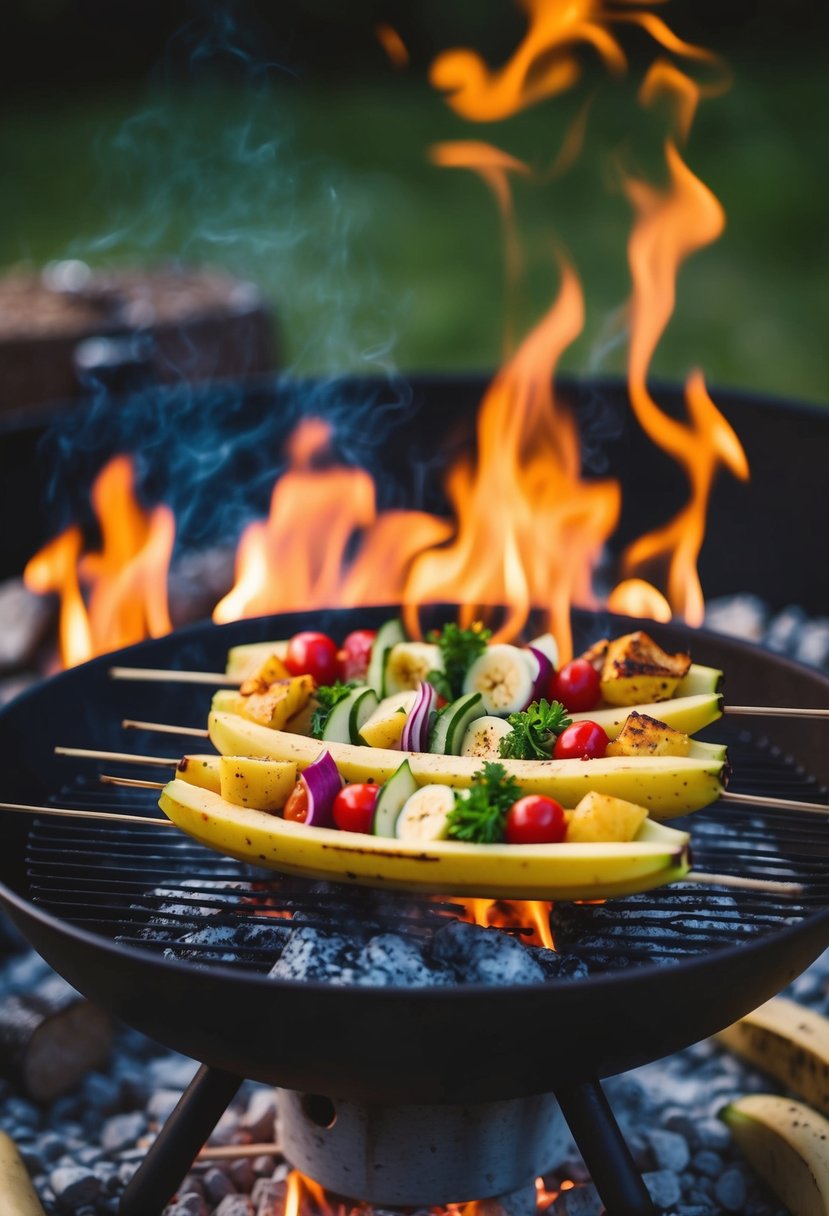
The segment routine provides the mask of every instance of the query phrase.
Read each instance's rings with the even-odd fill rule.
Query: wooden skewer
[[[123,719],[121,725],[125,729],[138,729],[161,733],[165,733],[203,738],[209,738],[209,733],[206,729],[196,728],[186,728],[178,726],[137,720]]]
[[[726,792],[720,795],[720,801],[728,804],[742,806],[757,806],[775,809],[802,811],[819,814],[829,815],[829,804],[815,803],[775,798],[758,795],[754,795]]]
[[[100,774],[99,781],[103,784],[108,784],[125,787],[161,790],[165,788],[166,783],[137,779],[120,777],[106,774]]]
[[[684,881],[707,885],[720,885],[735,889],[747,890],[768,893],[774,895],[797,897],[805,894],[805,889],[802,883],[774,880],[759,879],[741,876],[694,871],[690,871],[679,881]]]
[[[120,761],[137,765],[171,767],[178,767],[180,757],[160,757],[139,755],[123,752],[117,752],[80,748],[56,746],[53,754],[65,756],[94,759],[103,759]]]
[[[211,672],[164,669],[152,669],[121,667],[111,667],[109,673],[111,678],[120,680],[137,681],[159,681],[198,684],[239,686],[243,681],[243,677]]]
[[[264,1155],[275,1156],[281,1155],[282,1151],[281,1146],[276,1143],[254,1143],[246,1145],[207,1145],[199,1153],[196,1158],[196,1163],[204,1162],[253,1158]]]
[[[109,812],[90,811],[55,807],[1,802],[0,811],[6,811],[58,817],[66,817],[114,822],[119,824],[132,823],[147,824],[160,827],[173,827],[172,821],[165,818],[155,818],[148,815],[134,815]]]

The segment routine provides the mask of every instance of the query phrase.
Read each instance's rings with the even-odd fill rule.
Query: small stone
[[[248,1196],[235,1194],[225,1197],[215,1210],[213,1216],[257,1216],[253,1204]]]
[[[212,1204],[219,1204],[223,1199],[236,1193],[234,1185],[225,1172],[212,1166],[205,1173],[202,1181],[206,1198]]]
[[[22,1128],[36,1128],[40,1122],[40,1113],[37,1107],[22,1098],[12,1097],[4,1104],[3,1115],[5,1120]]]
[[[92,1166],[101,1160],[102,1154],[100,1149],[94,1146],[85,1146],[76,1153],[77,1161],[83,1165]]]
[[[722,1206],[729,1212],[743,1212],[746,1196],[746,1184],[742,1173],[736,1168],[731,1167],[725,1171],[715,1184],[715,1196]]]
[[[274,1157],[267,1154],[263,1154],[253,1159],[252,1163],[254,1172],[257,1177],[270,1178],[272,1175],[276,1166],[276,1161]]]
[[[171,1053],[152,1061],[149,1070],[152,1083],[158,1088],[173,1089],[183,1091],[190,1083],[198,1067],[197,1063],[189,1058]]]
[[[183,1180],[179,1189],[181,1194],[190,1193],[194,1193],[204,1197],[204,1189],[201,1178],[193,1174],[187,1174]]]
[[[646,1134],[646,1138],[651,1147],[656,1165],[659,1170],[668,1170],[678,1173],[685,1169],[690,1160],[690,1152],[686,1138],[675,1131],[653,1129]]]
[[[80,1205],[94,1203],[101,1191],[101,1181],[88,1169],[76,1166],[63,1166],[51,1172],[49,1181],[59,1207],[65,1211],[72,1211]]]
[[[251,1198],[257,1209],[266,1207],[269,1212],[275,1211],[284,1199],[287,1189],[285,1183],[268,1178],[258,1178],[254,1183],[251,1190]]]
[[[125,1187],[129,1184],[141,1163],[137,1161],[135,1162],[122,1162],[117,1168],[117,1176],[121,1185]]]
[[[724,1168],[723,1160],[719,1154],[709,1149],[704,1149],[697,1153],[693,1158],[691,1163],[694,1170],[699,1174],[712,1179],[720,1177]]]
[[[681,1197],[681,1190],[679,1180],[676,1174],[669,1170],[665,1169],[643,1173],[643,1180],[655,1205],[662,1210],[669,1208],[678,1202]]]
[[[241,1158],[231,1162],[228,1171],[231,1179],[239,1192],[246,1194],[250,1192],[256,1177],[252,1162],[249,1158]]]
[[[83,1085],[83,1095],[85,1106],[95,1112],[99,1118],[105,1118],[116,1114],[121,1106],[121,1087],[117,1081],[111,1077],[92,1072],[86,1078]]]
[[[154,1091],[146,1106],[145,1112],[148,1119],[154,1123],[164,1124],[181,1098],[181,1091],[163,1088]]]
[[[145,1117],[142,1112],[133,1112],[128,1114],[116,1115],[106,1120],[101,1131],[100,1143],[104,1151],[112,1153],[134,1146],[145,1131],[147,1126]]]
[[[604,1210],[604,1206],[595,1187],[591,1182],[562,1191],[550,1210],[551,1216],[600,1216]]]
[[[252,1094],[240,1122],[240,1126],[251,1135],[253,1142],[271,1142],[275,1135],[276,1105],[276,1098],[274,1090],[266,1087],[259,1087]]]
[[[731,1134],[728,1128],[720,1119],[701,1119],[697,1126],[697,1136],[701,1147],[709,1149],[720,1150],[727,1148],[731,1142]]]
[[[41,1151],[34,1145],[23,1145],[18,1143],[17,1148],[31,1178],[43,1173],[46,1167],[46,1161]]]
[[[194,1192],[180,1193],[176,1202],[165,1209],[164,1216],[209,1216],[209,1209],[202,1196]]]
[[[224,1112],[209,1137],[208,1143],[212,1145],[227,1145],[237,1142],[235,1138],[240,1129],[239,1124],[239,1114],[231,1108]]]

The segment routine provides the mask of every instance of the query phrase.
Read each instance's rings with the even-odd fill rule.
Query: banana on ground
[[[506,772],[515,778],[524,793],[545,794],[571,809],[590,791],[611,795],[645,807],[653,819],[668,819],[697,810],[715,801],[724,789],[725,766],[720,759],[663,757],[635,758],[617,757],[584,761],[579,759],[546,761],[502,760]],[[232,714],[212,712],[208,724],[211,740],[219,752],[226,755],[248,755],[295,762],[300,771],[315,761],[323,750],[329,751],[345,781],[383,783],[396,771],[405,755],[408,760],[417,783],[444,783],[457,788],[469,787],[482,764],[477,758],[401,752],[397,750],[328,743],[264,727]]]
[[[773,1094],[752,1094],[732,1102],[719,1115],[729,1128],[736,1142],[749,1161],[793,1216],[825,1216],[829,1209],[829,1121],[803,1103]]]
[[[159,804],[169,819],[190,836],[221,853],[258,866],[308,876],[386,888],[495,898],[572,900],[610,898],[647,890],[680,879],[688,870],[688,834],[647,820],[634,841],[623,843],[583,844],[555,844],[528,846],[470,844],[458,841],[412,842],[309,826],[256,810],[234,806],[215,793],[175,779],[163,789]]]
[[[829,1019],[786,998],[776,996],[718,1034],[716,1040],[779,1082],[825,1115],[829,1116]]]

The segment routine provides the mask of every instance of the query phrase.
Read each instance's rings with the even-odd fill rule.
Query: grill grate
[[[392,932],[422,942],[450,918],[464,916],[463,908],[447,900],[426,900],[403,894],[340,886],[261,871],[223,857],[163,826],[73,823],[42,818],[31,827],[26,854],[29,898],[65,921],[127,944],[198,961],[268,971],[292,930],[301,924],[325,933],[350,934],[358,941],[379,933]],[[685,825],[693,831],[694,866],[697,870],[800,882],[805,893],[795,901],[744,891],[681,884],[600,904],[563,904],[552,910],[557,949],[580,958],[592,969],[610,970],[644,962],[668,963],[738,943],[803,920],[829,902],[829,823],[812,814],[719,806],[696,813]],[[731,788],[740,793],[813,801],[825,796],[813,779],[766,741],[725,727],[717,733],[728,738],[734,773]],[[75,778],[53,798],[57,805],[153,815],[156,800],[153,792],[99,786],[95,770]]]

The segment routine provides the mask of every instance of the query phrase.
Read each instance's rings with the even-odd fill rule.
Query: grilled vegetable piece
[[[599,640],[586,650],[578,657],[590,663],[597,672],[601,673],[607,654],[610,643],[608,638],[604,638]]]
[[[824,1216],[829,1209],[829,1120],[800,1102],[772,1094],[751,1094],[727,1105],[720,1114],[745,1156],[793,1216]]]
[[[407,640],[405,631],[401,621],[395,617],[381,625],[377,632],[374,642],[366,676],[366,684],[374,689],[380,699],[386,696],[385,677],[388,658],[392,647]]]
[[[282,729],[307,706],[314,692],[314,680],[306,675],[277,681],[269,686],[266,690],[245,695],[222,689],[214,697],[212,702],[271,729]]]
[[[299,874],[392,889],[421,890],[452,895],[467,894],[496,898],[583,899],[610,898],[645,890],[680,879],[688,870],[688,834],[646,821],[636,841],[626,844],[578,845],[556,844],[523,846],[466,844],[458,841],[412,842],[311,827],[254,810],[232,806],[215,794],[174,780],[161,792],[160,807],[178,827],[207,846],[251,864]]]
[[[326,741],[359,744],[361,741],[359,731],[378,707],[378,699],[373,689],[363,686],[359,686],[350,691],[336,704],[329,714],[322,731],[322,739]]]
[[[296,783],[297,777],[297,766],[295,762],[276,762],[259,758],[240,756],[220,756],[219,761],[220,794],[223,799],[237,806],[248,806],[271,813],[277,812],[283,808]]]
[[[456,792],[449,786],[438,784],[428,784],[417,789],[406,801],[397,819],[395,834],[399,840],[414,842],[431,842],[446,839],[448,831],[448,817],[456,802]]]
[[[565,841],[571,843],[607,842],[612,841],[623,842],[633,840],[647,817],[647,811],[639,805],[614,797],[590,791],[581,801],[569,817]]]
[[[374,835],[395,839],[397,819],[404,805],[418,787],[410,768],[408,761],[404,761],[395,772],[381,788],[375,805],[372,831]]]
[[[712,692],[670,699],[666,701],[636,705],[637,712],[648,715],[690,736],[722,716],[723,696]],[[630,706],[597,709],[570,715],[573,721],[590,720],[600,724],[612,741],[618,736],[629,716]],[[219,707],[214,697],[214,709]]]
[[[291,674],[283,661],[275,655],[270,655],[254,674],[244,679],[240,685],[239,691],[241,695],[248,696],[254,693],[266,692],[274,682],[290,679]]]
[[[470,666],[464,681],[464,694],[481,693],[484,713],[505,717],[509,714],[523,710],[532,698],[535,668],[527,651],[513,645],[501,644],[491,646]]]
[[[177,766],[177,777],[185,782],[220,793],[220,783],[219,768],[221,757],[217,755],[184,755]]]
[[[601,693],[604,700],[613,705],[634,705],[648,701],[663,701],[672,698],[680,681],[688,672],[691,666],[691,656],[684,653],[670,654],[662,649],[644,631],[636,631],[609,642],[601,673]]]
[[[679,731],[663,722],[640,712],[632,711],[616,739],[608,744],[606,755],[649,756],[687,756],[691,749],[691,739],[686,733]]]
[[[387,653],[384,677],[384,689],[386,695],[391,695],[400,691],[417,689],[421,683],[426,682],[430,672],[443,670],[443,662],[440,649],[437,645],[427,642],[406,641],[395,643]]]
[[[485,713],[480,692],[474,692],[461,697],[443,708],[436,718],[429,740],[429,751],[446,755],[460,755],[467,729],[475,720],[483,717]]]
[[[786,998],[776,996],[719,1033],[716,1038],[724,1046],[777,1080],[825,1115],[829,1116],[829,1018]]]
[[[284,662],[287,652],[288,640],[243,644],[229,649],[226,667],[226,674],[235,678],[244,679],[255,675],[272,656]]]
[[[485,715],[474,720],[465,731],[460,750],[460,755],[485,759],[496,759],[500,756],[499,745],[501,738],[510,733],[511,728],[505,719],[489,715]]]
[[[359,737],[368,746],[374,748],[393,748],[399,744],[406,720],[413,707],[418,694],[414,691],[406,690],[383,699],[359,729]]]
[[[651,818],[669,818],[696,810],[716,800],[722,791],[725,766],[719,758],[638,758],[614,757],[586,762],[580,760],[546,761],[502,760],[505,771],[516,779],[523,793],[545,794],[566,806],[574,807],[589,790],[613,795],[646,807]],[[210,738],[222,754],[244,754],[296,761],[300,771],[315,760],[321,749],[320,741],[264,728],[236,715],[212,712],[209,719]],[[346,781],[384,783],[398,768],[402,759],[399,751],[332,743],[326,745]],[[413,776],[421,784],[436,782],[460,788],[470,787],[482,764],[475,758],[412,753],[407,755]]]

